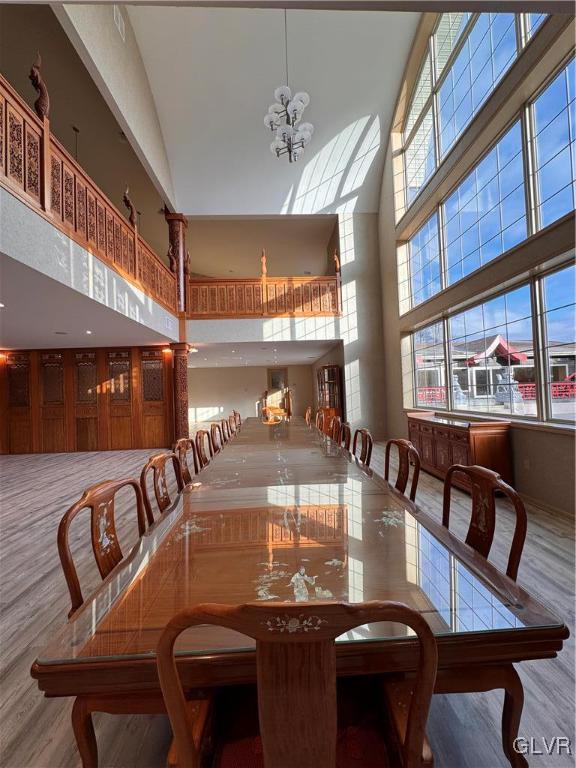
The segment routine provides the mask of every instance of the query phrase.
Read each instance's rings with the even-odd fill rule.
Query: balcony
[[[82,247],[91,253],[148,296],[171,312],[177,313],[177,298],[176,277],[140,235],[137,230],[116,208],[51,133],[49,121],[40,119],[0,74],[0,185]]]
[[[187,318],[193,320],[236,318],[295,317],[334,317],[339,315],[341,307],[340,275],[327,276],[281,277],[239,278],[235,279],[215,278],[190,279],[188,285]]]

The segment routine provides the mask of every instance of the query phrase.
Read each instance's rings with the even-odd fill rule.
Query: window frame
[[[414,334],[434,325],[442,324],[444,349],[444,379],[446,383],[446,407],[437,407],[433,410],[477,417],[492,417],[509,421],[521,421],[533,424],[549,424],[564,427],[576,427],[576,419],[553,416],[551,390],[548,386],[547,377],[548,363],[547,350],[546,309],[544,299],[544,281],[547,277],[574,265],[576,261],[576,255],[572,254],[560,263],[529,278],[524,278],[513,284],[493,292],[479,300],[468,303],[454,312],[446,313],[441,319],[431,320],[409,333],[410,340],[412,371],[412,409],[431,410],[417,403],[417,370],[415,362]],[[450,319],[467,311],[483,305],[492,300],[526,286],[530,289],[534,379],[536,386],[536,415],[495,412],[487,410],[462,409],[454,405],[452,382],[452,365],[450,325]]]

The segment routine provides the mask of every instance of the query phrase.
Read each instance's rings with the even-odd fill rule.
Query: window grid
[[[456,412],[516,416],[525,420],[570,423],[576,421],[576,342],[573,338],[576,312],[575,286],[576,282],[576,266],[573,260],[543,275],[496,294],[442,320],[428,325],[411,334],[410,353],[412,357],[413,388],[412,407],[432,407]],[[506,359],[491,366],[486,359],[469,369],[472,373],[465,401],[454,382],[454,371],[465,369],[454,365],[453,351],[456,346],[467,360],[481,348],[486,349],[498,334],[512,350],[499,353]],[[425,388],[424,383],[432,385],[436,382],[422,382],[419,372],[434,370],[437,382],[445,382],[445,401],[439,404],[430,392],[433,386]],[[562,273],[559,283],[568,295],[554,303],[545,301],[546,281]],[[549,339],[548,329],[551,315],[556,319],[563,310],[569,318],[563,320],[565,329],[572,328],[572,332],[566,330],[566,337]],[[486,307],[498,300],[504,301],[505,315],[503,322],[486,322]],[[457,322],[466,329],[466,313],[482,315],[482,328],[459,334],[452,323]],[[523,290],[529,299],[529,308],[524,316],[516,317],[514,308]],[[475,401],[485,396],[494,398],[502,407],[498,410],[487,398],[485,407],[479,407]],[[514,339],[514,334],[525,329],[529,322],[531,339]],[[444,349],[443,359],[436,353],[441,335]],[[517,356],[528,356],[525,367],[512,358]],[[528,378],[514,376],[517,371],[528,374]],[[560,363],[551,359],[561,357]],[[496,375],[504,376],[499,382]],[[506,367],[511,374],[507,378]],[[521,340],[532,348],[521,344]]]
[[[482,17],[490,17],[489,30],[494,26],[494,17],[512,16],[513,20],[506,29],[505,34],[513,28],[516,44],[511,60],[499,64],[499,71],[490,89],[476,106],[475,111],[461,127],[460,132],[464,130],[491,93],[519,53],[528,43],[547,16],[540,14],[503,14],[443,13],[440,18],[434,32],[430,35],[426,54],[411,97],[404,124],[404,174],[406,178],[406,151],[411,144],[428,110],[433,110],[434,138],[436,152],[433,164],[435,169],[451,147],[445,147],[440,152],[441,136],[439,114],[439,94],[459,55],[466,45]],[[422,70],[430,56],[431,94],[418,105],[418,112],[414,114],[419,88]],[[455,36],[448,44],[450,48],[444,61],[439,49],[437,36],[442,25],[448,17],[462,17],[458,20],[450,18],[447,26],[450,32],[444,36],[444,43],[448,40],[451,31]],[[408,185],[405,183],[405,205],[409,208],[425,184],[420,185],[413,194],[409,193]],[[539,16],[538,23],[530,27],[529,16]],[[496,48],[503,38],[502,34],[496,41]],[[490,56],[489,62],[492,69],[494,56]],[[453,30],[458,28],[458,35]],[[454,138],[458,138],[459,132]]]
[[[422,226],[408,242],[408,271],[407,278],[409,282],[407,293],[412,307],[416,306],[442,290],[442,265],[440,259],[440,252],[438,216],[436,211]]]
[[[530,136],[530,153],[533,165],[534,204],[536,211],[535,223],[538,229],[545,227],[574,209],[576,200],[576,60],[572,58],[555,73],[529,104]],[[539,117],[539,108],[546,109],[547,104],[553,108],[546,114],[545,120]],[[554,98],[559,99],[558,103],[551,104]]]
[[[409,201],[414,200],[434,172],[436,165],[436,158],[433,115],[431,106],[428,111],[424,113],[416,130],[405,150],[406,195]]]
[[[486,154],[443,202],[446,270],[446,285],[451,285],[516,245],[527,237],[524,180],[524,168],[520,124],[517,120]],[[520,148],[512,155],[514,145]],[[490,169],[493,163],[495,171]]]

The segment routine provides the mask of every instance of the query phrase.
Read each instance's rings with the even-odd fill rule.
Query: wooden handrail
[[[126,279],[172,312],[177,312],[176,277],[124,216],[105,195],[50,131],[49,119],[40,120],[4,77],[0,74],[0,185],[42,216],[85,249],[91,252]]]
[[[188,285],[188,317],[192,319],[205,319],[246,317],[339,316],[341,308],[340,275],[327,276],[304,276],[278,277],[265,275],[253,278],[190,278]]]

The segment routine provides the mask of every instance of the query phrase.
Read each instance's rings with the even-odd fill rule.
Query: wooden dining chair
[[[340,439],[340,435],[342,423],[340,416],[333,416],[330,422],[329,431],[330,438],[335,442],[339,444]]]
[[[193,476],[188,463],[188,454],[192,453],[193,463],[194,475],[198,474],[199,468],[196,446],[193,439],[187,438],[181,438],[173,445],[173,451],[179,458],[182,477],[184,484],[189,484],[193,482]]]
[[[334,768],[338,765],[367,768],[421,768],[426,723],[437,670],[437,646],[432,630],[420,614],[401,603],[375,601],[355,604],[323,603],[308,604],[252,603],[238,606],[203,604],[177,614],[167,625],[160,638],[156,654],[160,682],[182,767],[199,768],[198,749],[186,713],[186,702],[174,655],[174,644],[183,631],[196,625],[214,625],[233,630],[256,640],[256,658],[259,734],[248,741],[244,738],[227,739],[225,726],[222,742],[216,746],[216,767],[249,766],[257,768]],[[365,720],[354,723],[343,732],[338,730],[335,638],[361,625],[383,621],[404,624],[413,630],[419,643],[418,665],[403,729],[388,741],[384,739],[380,719],[360,737]],[[238,715],[226,712],[232,729]],[[360,699],[356,704],[361,707],[366,704]]]
[[[231,439],[231,433],[228,420],[223,418],[220,423],[221,427],[223,442],[224,445],[228,443]]]
[[[340,434],[339,445],[348,451],[350,450],[351,438],[351,430],[349,422],[342,422],[340,426]]]
[[[315,421],[316,428],[321,432],[325,431],[324,430],[325,416],[324,411],[320,410],[318,410],[316,414]]]
[[[309,406],[306,408],[305,415],[305,421],[308,426],[312,425],[311,424],[312,416],[312,408],[313,407]]]
[[[117,536],[115,521],[115,496],[123,488],[130,487],[135,495],[138,535],[142,536],[146,529],[146,518],[141,489],[136,479],[120,479],[100,482],[86,489],[81,498],[66,511],[59,524],[57,542],[60,559],[70,594],[72,606],[67,616],[71,617],[84,601],[77,572],[69,545],[69,531],[70,525],[79,512],[89,508],[91,516],[91,539],[94,556],[100,574],[103,580],[124,557]]]
[[[154,513],[148,490],[148,478],[152,472],[153,488],[157,508],[160,514],[170,507],[173,501],[168,490],[166,471],[166,464],[171,461],[179,493],[183,490],[184,484],[178,454],[171,452],[166,452],[151,456],[141,472],[140,483],[147,518],[150,525],[154,523]]]
[[[410,465],[414,466],[410,494],[410,500],[415,500],[420,470],[420,459],[418,451],[410,441],[405,439],[391,439],[386,443],[385,456],[385,478],[388,482],[389,476],[389,468],[391,448],[394,444],[398,450],[398,471],[395,486],[397,490],[404,494],[408,483],[410,470]]]
[[[511,579],[516,580],[527,531],[527,516],[524,504],[518,493],[500,477],[498,473],[484,467],[478,466],[453,465],[447,471],[444,482],[443,511],[442,524],[449,529],[452,482],[455,474],[464,475],[469,484],[472,498],[472,510],[470,523],[465,542],[487,559],[494,539],[496,519],[495,492],[501,492],[511,501],[515,514],[515,525],[506,573]]]
[[[213,449],[210,434],[207,430],[201,429],[197,431],[195,438],[196,447],[199,465],[199,469],[201,470],[208,465],[213,457]],[[206,445],[208,446],[208,450],[206,450]]]
[[[220,423],[212,423],[210,429],[210,438],[212,445],[212,450],[214,456],[219,453],[223,450],[224,444],[222,434],[222,429]]]
[[[235,437],[237,430],[237,423],[234,414],[230,414],[228,418],[228,422],[230,431],[233,437],[234,435]]]
[[[233,413],[234,418],[237,432],[241,428],[242,424],[242,420],[241,415],[238,411],[234,410]]]
[[[361,445],[360,456],[356,458],[367,467],[370,466],[373,444],[373,440],[369,431],[365,428],[361,428],[356,430],[354,435],[352,452],[354,456],[356,456],[358,437],[360,437]]]

